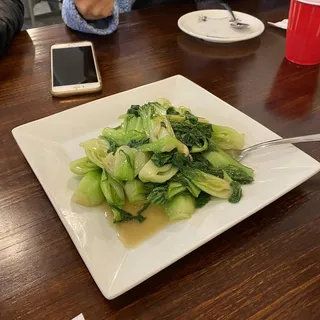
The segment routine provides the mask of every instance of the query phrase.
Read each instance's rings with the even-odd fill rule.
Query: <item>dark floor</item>
[[[61,3],[60,5],[56,4],[55,6],[50,6],[48,2],[43,0],[35,4],[33,10],[35,18],[35,23],[36,24],[32,25],[28,8],[26,6],[27,1],[23,1],[25,5],[25,19],[23,27],[23,30],[38,27],[55,24],[62,23],[61,13],[62,12],[57,9],[61,8]],[[51,8],[56,11],[52,12]],[[56,3],[59,0],[55,0]]]
[[[36,21],[34,26],[32,26],[31,20],[27,18],[25,18],[24,23],[22,30],[49,25],[63,23],[63,21],[61,17],[61,13],[57,12],[52,13],[43,14],[40,16],[36,16]]]

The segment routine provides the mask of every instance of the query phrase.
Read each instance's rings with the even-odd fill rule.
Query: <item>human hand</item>
[[[87,20],[97,20],[105,18],[111,15],[112,10],[114,5],[114,0],[73,0],[80,14]]]

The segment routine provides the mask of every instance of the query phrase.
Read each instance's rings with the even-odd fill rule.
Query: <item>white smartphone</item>
[[[102,88],[101,78],[94,50],[93,43],[87,41],[72,43],[56,44],[51,47],[51,92],[53,96],[66,96],[90,93],[100,91]]]

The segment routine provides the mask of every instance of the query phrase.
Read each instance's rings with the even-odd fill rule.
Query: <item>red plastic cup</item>
[[[320,63],[320,0],[291,0],[289,16],[289,21],[287,30],[286,49],[286,58],[291,62],[302,65],[315,65]]]

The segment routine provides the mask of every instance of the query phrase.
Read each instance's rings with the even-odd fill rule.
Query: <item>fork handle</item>
[[[296,137],[281,139],[277,139],[265,142],[260,143],[251,147],[246,148],[244,151],[247,152],[255,150],[273,145],[289,144],[292,143],[292,144],[306,142],[311,142],[320,141],[320,134],[314,134],[312,135],[308,135],[304,136]]]
[[[232,17],[233,21],[237,21],[238,20],[234,14],[231,8],[227,3],[221,2],[220,1],[220,5],[224,7],[229,13]]]

